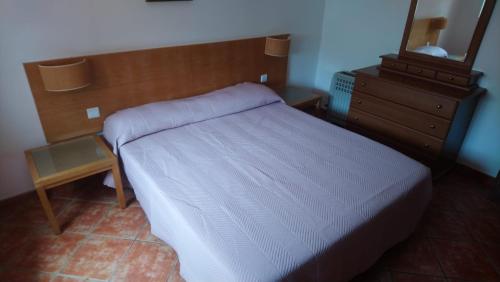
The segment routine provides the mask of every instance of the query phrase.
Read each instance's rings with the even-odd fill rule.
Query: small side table
[[[286,104],[290,106],[308,113],[320,118],[322,118],[322,114],[319,109],[319,105],[322,99],[322,95],[314,92],[314,90],[312,89],[301,87],[292,86],[288,86],[283,90],[279,92],[279,94],[285,102]]]
[[[295,108],[303,110],[309,108],[317,107],[317,106],[321,100],[321,95],[314,93],[312,89],[305,88],[301,87],[289,86],[279,93],[280,95],[286,103],[288,105]]]
[[[87,136],[83,137],[34,149],[25,152],[27,163],[39,198],[53,231],[57,234],[61,234],[61,229],[52,209],[50,202],[47,197],[46,190],[90,176],[103,172],[111,170],[113,174],[119,206],[123,209],[126,205],[117,158],[112,153],[101,138],[97,136]]]

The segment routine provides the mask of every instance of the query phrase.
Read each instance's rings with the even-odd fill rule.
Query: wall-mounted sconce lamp
[[[62,92],[76,90],[84,88],[90,85],[90,72],[88,63],[86,59],[82,59],[77,61],[59,65],[38,65],[45,89],[50,92]]]
[[[432,19],[430,24],[432,29],[438,30],[442,30],[446,28],[448,24],[448,22],[447,18],[443,17],[439,17],[439,18]]]
[[[291,39],[289,35],[285,37],[266,37],[265,54],[267,55],[277,57],[287,57],[289,53]]]

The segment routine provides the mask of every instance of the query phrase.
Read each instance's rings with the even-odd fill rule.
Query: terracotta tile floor
[[[63,235],[54,236],[49,228],[35,194],[28,195],[0,203],[0,281],[184,281],[179,274],[179,264],[175,251],[150,233],[150,227],[141,208],[134,199],[132,192],[128,192],[129,204],[126,210],[120,210],[116,204],[114,191],[95,184],[82,182],[74,186],[64,187],[51,190],[50,197],[64,230]],[[357,282],[417,282],[424,281],[447,282],[469,281],[473,282],[500,281],[500,205],[488,199],[490,186],[468,170],[460,167],[434,184],[434,199],[414,235],[390,250],[368,271],[353,280]]]

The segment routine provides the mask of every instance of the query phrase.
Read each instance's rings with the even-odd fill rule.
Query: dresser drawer
[[[407,64],[395,61],[384,59],[382,62],[382,66],[388,68],[393,69],[399,71],[406,71],[407,67]]]
[[[442,139],[446,138],[450,125],[450,121],[426,113],[380,99],[358,92],[354,92],[352,98],[351,107],[362,110],[363,111],[397,123],[416,130],[433,136]]]
[[[410,145],[416,148],[432,154],[437,155],[441,153],[443,146],[443,141],[439,139],[419,132],[414,130],[376,116],[359,110],[355,108],[351,108],[348,115],[348,122],[373,131]]]
[[[468,86],[469,84],[469,79],[466,77],[459,76],[451,74],[440,72],[437,75],[437,79],[441,81],[457,85],[464,86]]]
[[[415,66],[411,65],[409,65],[407,71],[408,73],[413,74],[424,77],[429,78],[435,78],[436,74],[436,71],[428,69]]]
[[[405,87],[395,83],[390,83],[380,79],[371,78],[370,76],[358,74],[355,85],[355,90],[361,92],[365,93],[396,103],[403,105],[428,113],[449,119],[452,119],[456,109],[457,105],[455,101],[427,93],[421,90]]]

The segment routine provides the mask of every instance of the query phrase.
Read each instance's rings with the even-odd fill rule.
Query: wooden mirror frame
[[[465,61],[456,61],[444,58],[435,57],[428,55],[414,52],[406,50],[414,20],[415,13],[417,8],[418,0],[412,0],[400,49],[399,57],[418,61],[424,64],[451,69],[458,71],[456,72],[468,73],[471,71],[485,33],[496,3],[496,0],[485,0],[485,4],[481,15],[479,19],[470,44]]]

